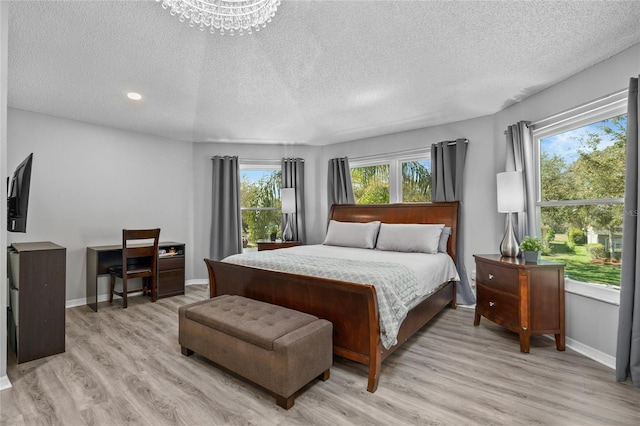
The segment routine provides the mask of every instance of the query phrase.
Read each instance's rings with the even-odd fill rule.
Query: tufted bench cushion
[[[278,306],[238,296],[223,295],[212,299],[207,303],[194,306],[186,311],[186,317],[192,320],[268,350],[273,350],[273,342],[277,339],[319,319],[315,316]]]
[[[332,323],[314,316],[279,306],[234,295],[222,295],[217,297],[183,306],[179,310],[179,341],[184,355],[190,355],[195,352],[275,393],[278,405],[288,409],[294,404],[293,394],[316,377],[328,380],[332,359]]]

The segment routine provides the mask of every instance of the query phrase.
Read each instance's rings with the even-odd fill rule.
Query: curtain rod
[[[425,155],[430,153],[431,148],[429,147],[420,148],[407,150],[390,152],[381,154],[375,154],[357,157],[348,157],[350,162],[359,162],[374,161],[380,159],[386,159],[399,157],[401,158],[414,155]],[[341,158],[346,158],[344,157],[338,157]]]
[[[446,145],[450,146],[455,145],[457,143],[457,139],[456,141],[451,141]],[[465,144],[468,144],[469,142],[469,140],[465,138],[464,141]],[[439,142],[435,143],[432,143],[432,145],[437,145]]]
[[[423,155],[430,155],[431,151],[431,145],[428,146],[407,150],[390,152],[381,154],[374,154],[366,156],[356,157],[348,157],[351,163],[356,162],[354,163],[373,161],[379,160],[396,159],[401,160],[410,159],[413,157]],[[447,146],[455,145],[456,141],[450,141]],[[464,139],[465,144],[469,143],[468,139]],[[438,144],[437,143],[433,143],[432,145]]]
[[[534,127],[542,122],[549,121],[562,116],[576,112],[582,109],[587,108],[592,105],[598,104],[607,99],[611,98],[618,97],[628,92],[628,88],[624,88],[626,89],[619,90],[600,97],[581,105],[574,107],[568,109],[532,123],[528,123],[527,127]],[[506,135],[508,131],[504,130],[504,135]]]
[[[283,160],[281,159],[254,159],[250,158],[238,157],[239,161],[254,162],[258,163],[259,162],[267,163],[272,162],[279,162]],[[210,159],[212,159],[216,157],[225,157],[223,156],[211,156]],[[297,159],[299,158],[288,157],[284,159]],[[300,159],[303,163],[305,160],[300,158]],[[228,156],[231,157],[235,157],[233,156]]]

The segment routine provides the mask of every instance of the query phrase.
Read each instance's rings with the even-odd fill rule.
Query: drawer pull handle
[[[489,304],[490,307],[492,307],[496,304],[494,302],[490,301]]]
[[[494,276],[493,274],[489,274],[488,276],[489,280],[491,280],[495,277]]]

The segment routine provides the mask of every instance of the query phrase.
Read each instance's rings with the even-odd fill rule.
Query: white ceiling
[[[640,1],[304,1],[284,0],[272,22],[258,33],[241,36],[220,36],[188,27],[154,1],[13,1],[9,6],[9,68],[8,103],[11,107],[186,141],[306,144],[322,145],[446,123],[492,114],[640,42]],[[136,103],[124,97],[128,91],[139,91],[145,98]]]

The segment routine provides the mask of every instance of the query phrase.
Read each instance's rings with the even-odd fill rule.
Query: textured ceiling
[[[188,141],[275,143],[322,145],[441,124],[492,114],[640,42],[640,1],[304,1],[284,0],[272,22],[259,32],[241,37],[200,32],[175,18],[154,1],[14,1],[9,6],[9,73],[8,102],[10,107]],[[133,90],[145,96],[141,102],[130,102],[124,95]]]

